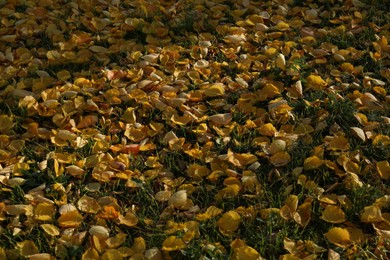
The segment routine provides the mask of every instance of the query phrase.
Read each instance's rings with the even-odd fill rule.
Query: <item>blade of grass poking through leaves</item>
[[[390,79],[389,11],[387,2],[382,0],[322,1],[198,1],[135,0],[131,1],[4,1],[0,2],[1,23],[0,46],[0,259],[63,259],[72,257],[76,259],[271,259],[387,259],[389,247],[390,109],[389,87]]]

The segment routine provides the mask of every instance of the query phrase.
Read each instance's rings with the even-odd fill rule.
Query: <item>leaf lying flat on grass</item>
[[[363,256],[382,258],[386,253],[389,224],[388,208],[389,150],[390,146],[388,109],[389,53],[388,15],[380,5],[366,1],[335,1],[329,10],[329,4],[315,1],[234,1],[114,1],[74,1],[41,1],[37,3],[10,1],[1,4],[2,26],[0,33],[0,228],[0,258],[90,258],[149,258],[153,259],[178,258],[283,258],[290,259]]]

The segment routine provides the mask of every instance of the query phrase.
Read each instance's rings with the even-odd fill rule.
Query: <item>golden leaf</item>
[[[142,237],[136,237],[134,240],[134,242],[131,248],[135,253],[143,253],[146,249],[146,243],[144,238]]]
[[[51,221],[53,216],[55,213],[55,209],[53,204],[50,204],[45,202],[43,203],[39,203],[36,207],[34,211],[34,215],[35,219],[43,221]]]
[[[331,138],[330,142],[327,143],[328,146],[327,149],[334,150],[348,150],[349,148],[349,143],[347,138],[343,136],[336,136]]]
[[[89,247],[82,255],[82,260],[89,260],[96,259],[100,259],[99,254],[95,248],[91,247]]]
[[[306,158],[304,162],[304,170],[309,170],[318,169],[324,162],[316,156],[313,156]]]
[[[59,229],[55,226],[51,224],[43,224],[39,226],[41,226],[41,227],[45,232],[46,233],[51,236],[58,236],[60,233]]]
[[[276,66],[283,70],[286,68],[286,63],[285,56],[281,53],[279,53],[276,58],[275,61]]]
[[[78,200],[77,205],[78,209],[81,211],[89,213],[96,213],[100,210],[100,206],[95,199],[86,195],[84,195]]]
[[[208,120],[217,125],[225,125],[229,124],[232,120],[233,118],[231,113],[227,113],[223,114],[216,114],[208,117]]]
[[[180,190],[176,192],[175,192],[168,201],[168,205],[171,205],[176,208],[180,208],[185,206],[187,202],[187,191],[185,190]]]
[[[240,186],[236,184],[231,184],[233,185],[226,185],[228,186],[224,188],[218,191],[218,192],[215,196],[215,200],[218,201],[223,200],[221,199],[233,198],[237,196],[240,190]]]
[[[86,115],[88,116],[84,116],[77,125],[77,128],[80,129],[86,128],[95,125],[98,121],[98,117],[94,115]]]
[[[171,236],[169,237],[163,241],[162,248],[162,250],[167,251],[172,251],[179,250],[185,248],[186,245],[185,244],[181,238],[175,236]]]
[[[364,210],[360,217],[361,221],[365,223],[370,223],[379,222],[383,221],[383,219],[380,208],[379,208],[375,206],[366,206],[365,208],[364,206]]]
[[[350,237],[350,235],[347,229],[337,227],[333,227],[335,228],[331,228],[326,234],[325,232],[325,237],[332,243],[336,245],[341,247],[345,247],[351,242]]]
[[[201,213],[196,215],[196,219],[200,221],[209,219],[219,215],[223,212],[223,210],[218,208],[214,206],[209,206],[206,211],[207,212]]]
[[[39,253],[37,254],[29,255],[29,260],[51,260],[56,258],[47,253]]]
[[[101,258],[103,260],[122,260],[123,258],[123,257],[120,251],[116,249],[107,249],[103,254]]]
[[[123,233],[119,233],[114,236],[116,237],[110,237],[110,238],[106,240],[106,245],[110,248],[116,248],[120,246],[126,241],[127,235],[128,234]]]
[[[311,198],[307,198],[301,205],[300,204],[297,210],[298,216],[297,214],[293,214],[294,219],[296,223],[297,223],[303,227],[307,226],[311,219],[312,205],[312,200]]]
[[[376,163],[376,168],[378,172],[380,177],[386,180],[389,180],[390,178],[390,166],[388,161],[380,161]]]
[[[214,97],[223,96],[225,93],[225,86],[221,83],[217,83],[210,86],[209,87],[204,89],[204,93],[206,97]]]
[[[258,252],[253,248],[249,246],[243,246],[234,250],[233,254],[231,259],[236,260],[244,260],[248,259],[255,260],[262,260],[265,258],[262,258]]]
[[[322,214],[321,219],[330,223],[342,223],[346,221],[345,217],[345,213],[340,209],[340,207],[332,205],[327,205]]]
[[[353,243],[361,245],[361,244],[365,242],[366,238],[362,230],[358,228],[350,227],[346,227],[350,235],[350,239]]]
[[[289,220],[293,219],[293,215],[296,211],[298,207],[298,197],[295,195],[290,195],[286,198],[285,203],[285,205],[281,207],[280,212],[280,214],[284,219]]]
[[[291,156],[286,152],[282,151],[275,154],[270,157],[270,161],[274,166],[279,167],[287,165],[291,160]]]
[[[165,191],[160,191],[155,194],[154,196],[156,200],[160,202],[167,201],[171,198],[172,194],[173,193],[169,190],[163,190]]]
[[[216,223],[221,233],[225,235],[230,235],[235,231],[237,230],[241,222],[241,216],[235,211],[229,211],[225,213],[224,213],[221,218],[218,219],[217,223]]]
[[[0,133],[6,133],[10,130],[11,130],[14,125],[13,118],[10,116],[9,116],[2,114],[4,115],[0,115]]]
[[[81,225],[83,220],[83,218],[81,214],[76,210],[72,210],[74,211],[69,211],[62,214],[57,220],[57,221],[61,227],[77,227]]]
[[[197,164],[193,164],[189,165],[186,171],[186,172],[188,176],[195,180],[200,180],[204,177],[208,176],[209,175],[211,171],[205,166],[204,166]]]
[[[129,211],[124,215],[126,216],[119,215],[118,219],[120,224],[123,224],[130,227],[135,226],[138,224],[138,219],[136,215],[133,212]]]
[[[65,166],[66,171],[71,175],[75,177],[75,176],[79,176],[84,174],[85,172],[85,170],[76,165],[71,165],[66,167]]]
[[[37,254],[39,253],[38,248],[32,240],[24,240],[24,241],[16,243],[17,247],[20,251],[20,254],[25,257],[27,257],[31,255]]]
[[[322,90],[326,88],[328,84],[323,80],[321,76],[311,75],[306,78],[306,83],[308,88],[306,89],[321,90]]]
[[[266,136],[274,136],[277,131],[275,127],[270,123],[268,123],[263,125],[258,129],[260,134]]]

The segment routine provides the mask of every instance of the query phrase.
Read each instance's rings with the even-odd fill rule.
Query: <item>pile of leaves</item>
[[[337,0],[310,1],[198,0],[161,1],[153,0],[2,0],[0,6],[0,259],[66,259],[71,257],[87,259],[250,259],[379,258],[386,259],[390,253],[390,125],[389,110],[390,52],[389,11],[385,1]]]

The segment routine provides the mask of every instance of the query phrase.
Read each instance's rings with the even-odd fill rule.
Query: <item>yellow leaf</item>
[[[375,136],[372,142],[373,145],[378,146],[382,146],[386,147],[390,145],[390,137],[386,135],[379,134]]]
[[[368,206],[366,207],[365,207],[363,212],[360,218],[362,222],[366,223],[370,223],[379,222],[383,221],[383,219],[380,208],[379,208],[376,206]]]
[[[270,144],[270,148],[269,150],[272,155],[277,153],[280,152],[284,151],[286,148],[286,141],[281,139],[276,139]]]
[[[142,237],[138,237],[134,239],[134,242],[131,248],[135,253],[143,253],[146,249],[146,243],[144,238]]]
[[[193,164],[189,165],[186,171],[186,172],[188,176],[195,180],[200,180],[204,177],[208,176],[209,175],[211,171],[205,166],[204,166],[197,164]]]
[[[70,79],[71,77],[71,75],[69,71],[67,70],[62,70],[56,73],[57,77],[57,78],[64,81]]]
[[[225,125],[229,124],[232,120],[233,118],[231,113],[226,113],[224,114],[217,114],[207,117],[209,118],[207,119],[216,125]]]
[[[97,201],[93,198],[86,195],[84,195],[78,200],[77,205],[78,209],[81,211],[94,214],[98,212],[100,209],[101,208]]]
[[[162,245],[162,250],[167,251],[172,251],[179,250],[185,248],[186,245],[185,244],[181,238],[175,236],[171,236],[164,240],[164,241]]]
[[[308,198],[298,207],[297,212],[299,214],[293,214],[294,219],[296,223],[297,223],[303,227],[307,226],[311,219],[312,205],[312,199],[310,198]]]
[[[215,200],[219,201],[225,199],[229,198],[233,198],[237,196],[240,190],[240,186],[236,184],[232,184],[230,185],[226,185],[228,186],[224,188],[218,191],[218,192],[215,196]]]
[[[284,70],[286,66],[286,62],[285,57],[282,53],[279,53],[276,58],[275,62],[276,66],[283,70]]]
[[[298,207],[298,197],[295,195],[290,195],[286,198],[285,203],[285,205],[281,207],[280,212],[280,214],[284,219],[289,220],[293,219],[293,213],[296,212],[296,211]]]
[[[28,259],[31,260],[51,260],[56,258],[47,253],[39,253],[37,254],[30,255]]]
[[[76,176],[80,176],[84,174],[85,172],[85,170],[76,165],[71,165],[66,167],[65,166],[66,171],[71,175],[75,177]]]
[[[312,126],[305,124],[300,124],[294,129],[294,133],[299,135],[303,135],[308,134],[315,131],[315,130]]]
[[[280,21],[276,26],[277,29],[281,31],[284,31],[290,28],[289,24],[286,23],[282,21]]]
[[[330,223],[342,223],[346,221],[345,217],[345,213],[337,206],[332,205],[328,205],[324,210],[322,214],[321,219]]]
[[[136,215],[133,212],[129,211],[124,215],[126,216],[120,215],[119,214],[118,220],[119,218],[119,223],[130,227],[135,226],[138,224],[138,219]]]
[[[123,259],[123,257],[120,251],[116,249],[109,249],[105,251],[101,258],[103,260],[119,260]]]
[[[306,83],[308,87],[308,89],[318,90],[322,90],[326,88],[328,84],[320,77],[322,76],[311,75],[306,78]]]
[[[275,154],[270,157],[270,161],[273,165],[277,167],[284,166],[290,162],[291,161],[291,157],[288,153],[283,151],[284,152],[279,152]]]
[[[160,202],[167,201],[168,201],[170,197],[171,199],[172,193],[170,190],[163,190],[165,191],[160,191],[156,193],[154,197],[155,197],[156,200]]]
[[[92,247],[90,247],[83,253],[82,258],[82,260],[92,260],[96,259],[96,260],[100,259],[99,255],[96,249]]]
[[[223,210],[218,208],[214,206],[209,206],[206,211],[207,212],[201,213],[196,215],[196,219],[200,221],[212,218],[219,215],[223,212]]]
[[[253,248],[249,246],[243,246],[234,250],[234,252],[231,259],[236,260],[259,260],[263,259],[257,251]]]
[[[336,227],[332,228],[325,234],[325,236],[331,243],[341,247],[345,247],[351,242],[350,237],[350,235],[347,229]]]
[[[80,129],[86,128],[95,125],[98,121],[98,117],[94,115],[86,115],[88,116],[84,116],[77,125],[77,128]]]
[[[306,158],[304,162],[304,170],[309,170],[318,169],[324,162],[316,156],[313,156]]]
[[[0,247],[0,259],[3,260],[7,260],[6,250],[2,247]]]
[[[390,166],[388,161],[380,161],[376,163],[376,168],[381,178],[386,179],[384,180],[389,180],[390,178]]]
[[[258,129],[260,134],[266,136],[274,136],[277,131],[275,127],[270,123],[268,123],[263,125]]]
[[[241,222],[241,216],[235,211],[229,211],[225,213],[224,213],[220,219],[216,223],[221,233],[225,235],[230,235],[235,231],[237,230]]]
[[[328,141],[328,145],[327,149],[334,150],[348,150],[349,148],[349,143],[347,138],[343,136],[335,136],[337,137],[333,137],[329,143]]]
[[[114,236],[116,237],[111,237],[106,240],[106,243],[109,248],[116,248],[120,246],[126,241],[127,235],[128,234],[123,233],[119,233]]]
[[[11,130],[14,124],[12,117],[5,115],[0,115],[0,133],[7,133],[7,131]]]
[[[225,86],[221,83],[216,83],[207,88],[205,88],[204,93],[206,97],[214,97],[223,96],[225,93]]]
[[[350,227],[346,227],[350,235],[350,241],[356,244],[360,244],[360,245],[364,242],[366,238],[362,230],[358,228]]]
[[[179,208],[185,206],[187,201],[187,191],[185,190],[180,190],[176,192],[175,192],[168,201],[168,205],[171,205],[175,207],[175,208]]]
[[[59,229],[55,226],[51,224],[44,224],[40,225],[41,227],[48,235],[53,236],[58,236],[60,233]]]
[[[261,209],[259,213],[260,213],[260,217],[261,219],[266,220],[270,218],[272,216],[281,216],[280,209],[276,208],[269,208],[265,209]]]
[[[67,212],[66,212],[61,215],[57,220],[57,221],[61,227],[77,227],[81,225],[83,220],[83,218],[81,214],[76,210],[71,211]]]
[[[38,254],[39,253],[38,248],[32,240],[24,240],[24,241],[16,243],[19,250],[20,250],[20,254],[25,257],[27,257],[34,254]]]
[[[34,211],[34,215],[35,219],[45,221],[51,221],[52,219],[52,215],[53,217],[55,213],[55,209],[53,204],[45,203],[39,203],[36,207]]]

